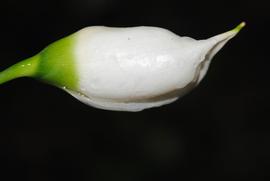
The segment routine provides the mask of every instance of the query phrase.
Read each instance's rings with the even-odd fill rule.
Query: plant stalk
[[[13,65],[6,69],[1,72],[0,73],[0,84],[10,81],[17,78],[24,77],[32,77],[35,75],[38,65],[40,56],[39,55],[35,55],[35,56],[29,58],[22,61],[18,63]]]

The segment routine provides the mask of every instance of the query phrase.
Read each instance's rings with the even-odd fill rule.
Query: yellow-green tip
[[[233,31],[239,32],[246,24],[245,22],[241,22],[238,26],[233,29]]]

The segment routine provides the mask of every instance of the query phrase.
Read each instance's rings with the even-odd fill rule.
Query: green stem
[[[30,77],[35,75],[37,69],[40,56],[38,55],[36,55],[20,62],[12,66],[1,72],[0,73],[0,84],[2,84],[11,80],[21,77]]]

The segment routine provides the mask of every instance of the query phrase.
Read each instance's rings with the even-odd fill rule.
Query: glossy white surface
[[[235,31],[231,31],[206,40],[199,41],[186,37],[181,37],[167,30],[161,28],[151,27],[115,28],[97,26],[83,29],[77,33],[77,40],[75,52],[77,71],[79,75],[79,89],[77,92],[67,91],[75,97],[85,103],[92,106],[104,109],[126,111],[139,111],[147,108],[159,106],[173,102],[180,96],[187,92],[201,81],[207,71],[210,61],[220,48],[231,38],[237,33]]]

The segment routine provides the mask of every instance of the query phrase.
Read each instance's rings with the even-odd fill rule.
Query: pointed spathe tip
[[[236,27],[231,31],[234,31],[238,33],[242,28],[246,26],[246,23],[244,21],[242,22]]]
[[[203,42],[207,44],[206,47],[207,47],[209,52],[208,53],[208,58],[211,60],[214,56],[227,42],[238,34],[238,33],[246,24],[245,22],[241,22],[240,24],[233,29],[224,33],[219,34],[210,38],[205,41],[204,40],[200,42]]]
[[[238,34],[241,29],[246,26],[246,23],[245,22],[241,22],[240,24],[233,29],[224,33],[217,35],[208,39],[212,40],[216,40],[215,41],[214,43],[226,40],[227,41],[229,40]]]

